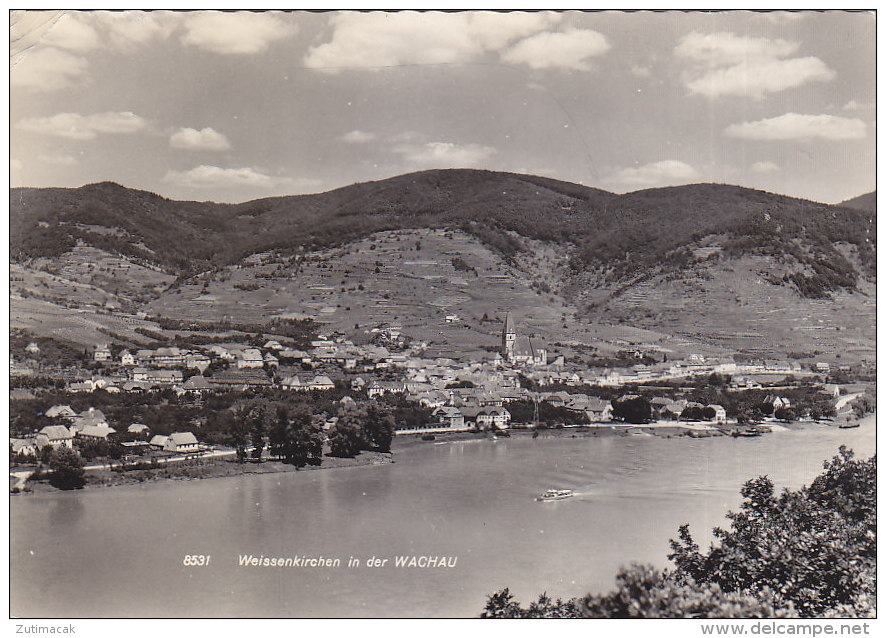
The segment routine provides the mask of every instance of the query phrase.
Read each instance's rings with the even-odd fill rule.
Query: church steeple
[[[511,312],[508,310],[502,332],[502,355],[508,359],[512,358],[516,339],[516,332],[513,318]]]

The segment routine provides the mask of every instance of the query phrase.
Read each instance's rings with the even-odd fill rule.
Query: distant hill
[[[840,204],[844,206],[870,212],[876,213],[876,191],[874,191],[845,201]]]
[[[252,253],[273,250],[285,253],[344,245],[381,231],[416,228],[462,229],[514,264],[531,253],[526,241],[535,240],[558,246],[577,282],[591,272],[606,282],[628,282],[667,269],[677,272],[698,258],[697,249],[710,237],[717,237],[717,255],[730,260],[749,255],[764,255],[791,262],[782,279],[808,297],[823,297],[833,290],[854,288],[858,276],[875,277],[876,219],[853,207],[828,205],[729,185],[703,184],[645,190],[623,195],[542,177],[476,170],[432,170],[340,188],[323,194],[268,198],[237,204],[179,202],[107,182],[70,189],[10,189],[11,252],[14,260],[58,256],[80,243],[160,265],[171,272],[184,275],[233,263]]]

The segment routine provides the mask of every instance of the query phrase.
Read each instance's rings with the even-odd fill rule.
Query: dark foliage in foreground
[[[776,495],[771,481],[766,476],[749,480],[742,489],[744,500],[738,512],[729,512],[730,529],[714,529],[716,541],[706,553],[700,552],[686,525],[679,529],[680,540],[671,540],[673,570],[661,572],[648,565],[634,565],[618,572],[615,590],[605,594],[554,602],[544,594],[527,608],[521,607],[506,588],[488,596],[483,618],[580,618],[771,618],[872,617],[876,615],[876,456],[864,461],[855,460],[852,452],[841,446],[838,456],[824,463],[824,471],[809,486]]]

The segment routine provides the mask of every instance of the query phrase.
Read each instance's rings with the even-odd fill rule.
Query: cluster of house
[[[10,437],[10,448],[13,455],[36,456],[47,446],[54,448],[63,447],[73,449],[76,443],[83,443],[89,441],[106,441],[118,431],[109,425],[103,411],[91,407],[79,414],[68,405],[55,405],[46,411],[45,416],[56,422],[41,429],[36,435],[28,437]],[[167,436],[155,435],[147,445],[153,449],[176,453],[196,452],[203,449],[192,432],[178,432]],[[133,423],[127,428],[127,432],[145,438],[149,433],[149,428],[145,424]],[[134,448],[143,447],[140,442],[124,442],[122,446]]]
[[[322,391],[335,388],[333,377],[356,375],[400,376],[397,381],[360,378],[370,397],[387,392],[406,392],[418,399],[424,398],[424,393],[442,389],[453,382],[467,380],[503,391],[516,389],[515,377],[519,372],[540,385],[557,384],[614,387],[696,377],[715,373],[730,376],[732,389],[760,388],[760,377],[828,373],[830,365],[822,362],[806,372],[796,363],[771,360],[739,364],[731,358],[709,358],[695,353],[682,361],[644,364],[644,353],[638,350],[634,353],[637,363],[625,367],[589,370],[567,364],[562,356],[548,362],[548,352],[533,337],[518,333],[512,314],[508,312],[502,326],[500,351],[468,364],[443,357],[424,358],[426,344],[420,343],[393,352],[378,342],[403,344],[400,325],[390,325],[373,329],[380,338],[377,342],[359,346],[342,337],[329,338],[320,334],[306,350],[287,347],[275,340],[269,340],[261,347],[244,344],[228,343],[203,346],[200,350],[171,347],[120,352],[115,360],[108,344],[99,344],[94,351],[94,360],[110,364],[108,373],[70,382],[67,389],[72,392],[90,392],[101,389],[111,392],[138,392],[170,388],[179,393],[197,393],[277,387],[295,391]],[[214,361],[223,362],[221,369],[206,373]],[[304,368],[319,369],[320,374],[304,375]],[[404,387],[400,390],[378,386],[385,383]]]
[[[433,421],[425,426],[400,429],[398,433],[417,432],[435,432],[500,429],[508,428],[511,422],[511,414],[506,408],[508,401],[516,399],[509,393],[499,394],[475,389],[449,389],[449,400],[444,403],[434,404],[422,403],[434,408],[432,413]],[[535,402],[543,402],[584,414],[590,423],[610,423],[613,419],[613,402],[580,393],[571,394],[564,391],[531,393],[525,390],[519,398],[529,399]],[[725,408],[719,405],[705,405],[685,400],[674,400],[666,398],[654,398],[651,402],[653,420],[700,420],[694,416],[688,417],[694,408],[707,409],[711,417],[703,420],[716,424],[724,424],[728,421]],[[777,398],[778,405],[789,405],[787,398]],[[623,395],[618,401],[630,400],[638,395]]]
[[[567,365],[562,356],[549,362],[547,350],[532,337],[519,334],[510,311],[502,324],[500,351],[467,363],[444,357],[425,358],[426,344],[404,345],[399,324],[374,329],[380,338],[374,343],[358,346],[343,337],[318,336],[305,351],[288,347],[273,339],[260,346],[230,343],[208,345],[196,350],[172,347],[120,352],[115,360],[107,343],[95,347],[94,360],[111,364],[107,375],[78,380],[68,385],[71,392],[89,392],[100,389],[110,392],[136,392],[170,389],[182,395],[277,388],[297,392],[323,392],[335,389],[334,377],[370,399],[388,394],[402,395],[433,410],[433,421],[426,428],[458,429],[507,427],[512,417],[505,406],[512,401],[533,399],[585,413],[592,422],[605,422],[611,419],[612,404],[595,397],[575,393],[559,392],[532,394],[521,386],[521,375],[542,386],[560,384],[616,387],[716,374],[729,375],[734,390],[758,386],[757,375],[801,375],[824,371],[824,364],[807,373],[797,364],[779,360],[740,364],[729,358],[708,358],[694,353],[685,360],[646,365],[643,351],[632,352],[637,362],[633,366],[592,372]],[[678,418],[691,403],[656,398],[652,403],[656,418]],[[725,422],[725,410],[720,406],[700,406],[713,408],[715,422]],[[398,344],[397,353],[378,343]],[[305,369],[321,368],[307,374]]]

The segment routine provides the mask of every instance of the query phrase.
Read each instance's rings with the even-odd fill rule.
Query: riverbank
[[[242,463],[230,458],[197,458],[168,463],[155,468],[135,469],[121,471],[105,468],[88,470],[85,474],[86,483],[83,488],[89,490],[99,488],[148,483],[160,483],[168,481],[184,481],[231,477],[252,474],[266,474],[347,468],[390,464],[394,462],[392,453],[371,452],[362,452],[355,457],[347,458],[324,456],[320,465],[309,465],[299,468],[281,461],[264,459],[260,462],[247,461]],[[42,480],[27,482],[28,488],[20,493],[58,492],[62,491],[50,485],[47,480]]]
[[[435,433],[433,439],[424,440],[422,434],[404,434],[394,437],[391,453],[363,452],[352,458],[324,456],[321,465],[310,465],[300,468],[276,460],[264,459],[259,463],[250,461],[241,463],[231,458],[233,450],[220,452],[216,455],[182,460],[166,459],[159,467],[118,471],[105,466],[94,466],[87,469],[84,489],[90,489],[147,483],[158,484],[167,481],[187,481],[255,474],[266,474],[359,467],[394,463],[396,454],[405,454],[422,446],[443,445],[462,442],[476,442],[526,438],[547,439],[580,439],[640,436],[666,438],[700,438],[730,436],[733,427],[720,429],[712,424],[666,422],[655,422],[648,424],[598,424],[536,430],[517,428],[509,430],[503,435],[474,431]],[[838,428],[836,423],[799,422],[779,423],[765,423],[772,431],[816,429],[824,427]],[[50,485],[47,480],[22,482],[26,487],[17,493],[55,492],[62,491]],[[876,414],[870,414],[860,421],[860,427],[876,427]],[[24,473],[15,471],[10,478]]]

